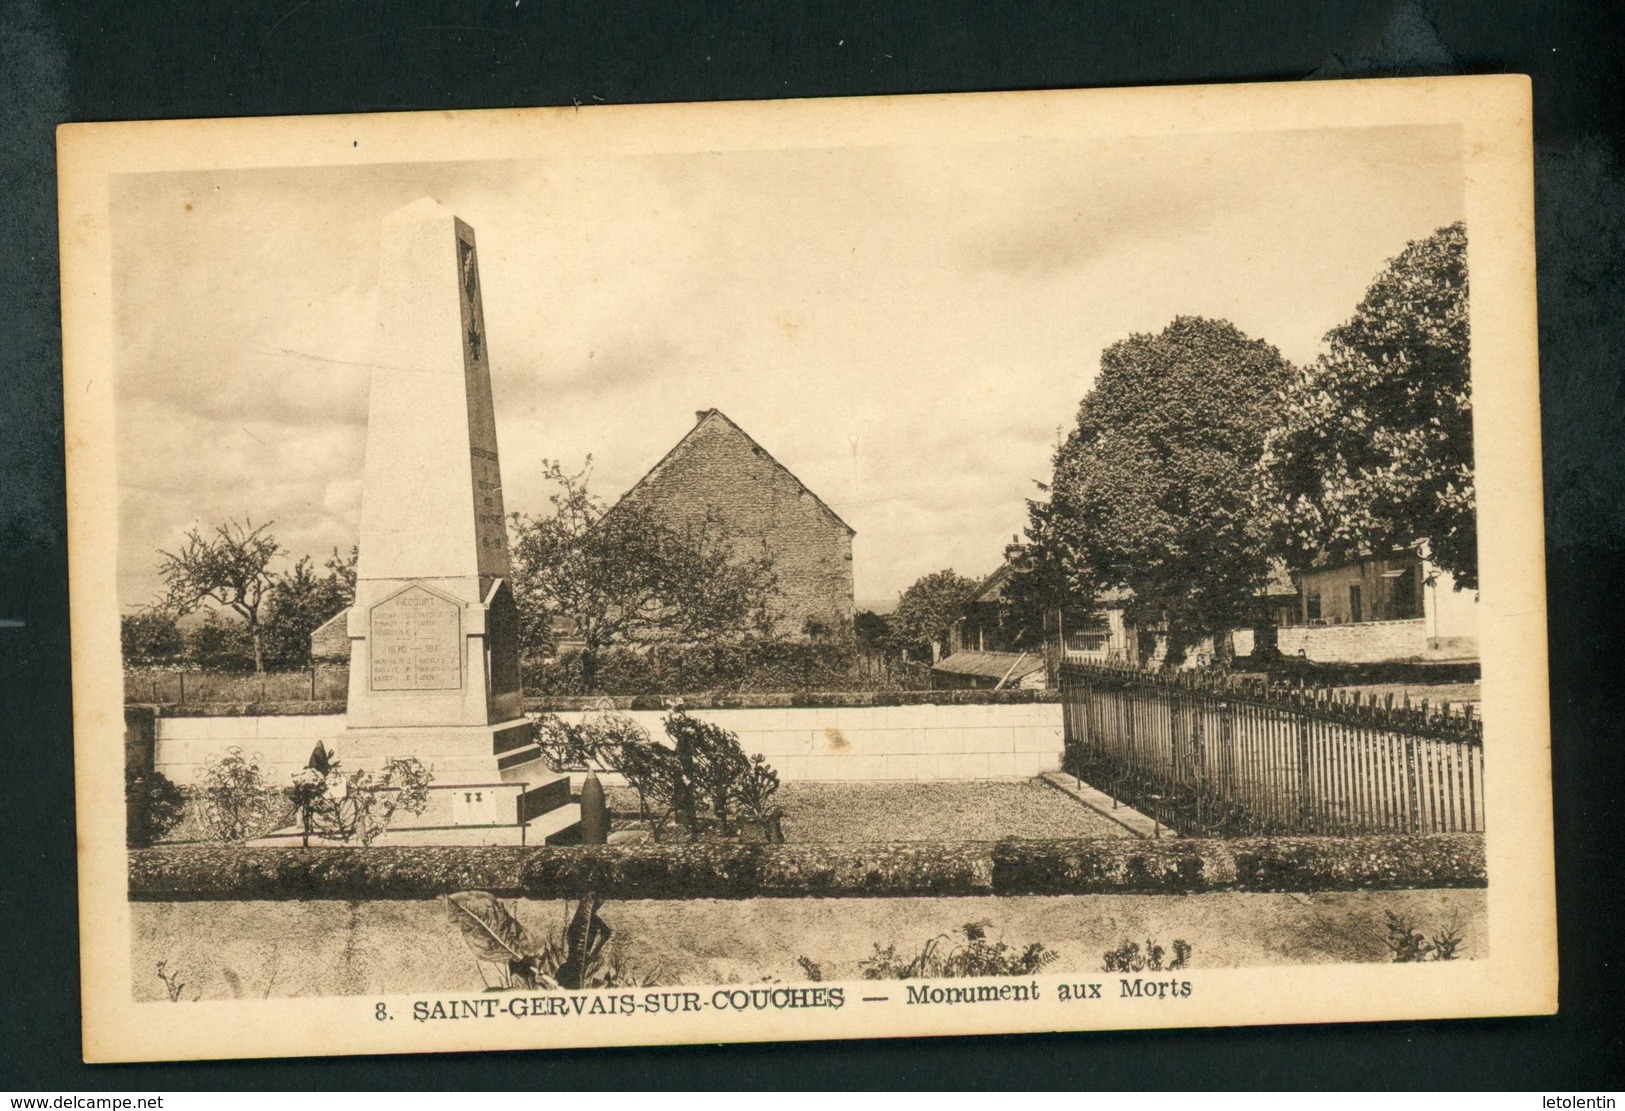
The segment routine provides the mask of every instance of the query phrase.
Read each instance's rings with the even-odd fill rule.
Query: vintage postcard
[[[1528,81],[1471,78],[65,126],[59,135],[85,1057],[94,1061],[505,1049],[1549,1014],[1556,996]]]

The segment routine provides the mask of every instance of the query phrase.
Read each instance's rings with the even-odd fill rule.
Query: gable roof
[[[1015,573],[1015,569],[1010,559],[1006,561],[984,579],[979,586],[973,601],[979,603],[996,603],[1003,600],[1003,590]]]
[[[857,532],[837,514],[815,493],[739,426],[717,408],[697,411],[696,423],[653,467],[628,490],[616,504],[626,503],[661,473],[673,459],[678,457],[703,428],[718,422],[734,434],[740,437],[759,455],[796,485],[802,492],[809,496],[822,512],[851,536]]]

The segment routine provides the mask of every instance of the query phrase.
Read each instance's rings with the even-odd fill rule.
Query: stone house
[[[1134,594],[1126,588],[1116,587],[1100,593],[1094,611],[1053,615],[1065,657],[1093,661],[1141,662],[1160,667],[1166,659],[1168,650],[1167,628],[1163,625],[1139,626],[1127,619],[1127,608]],[[1255,593],[1246,624],[1233,629],[1219,638],[1204,637],[1188,647],[1182,666],[1189,668],[1203,666],[1217,659],[1226,639],[1231,657],[1251,657],[1256,651],[1274,649],[1282,615],[1297,606],[1297,588],[1283,565],[1273,565],[1268,579]]]
[[[1015,565],[1008,559],[980,583],[977,594],[965,607],[965,615],[955,623],[949,631],[946,654],[951,655],[964,651],[981,652],[1042,652],[1042,636],[1040,632],[1026,627],[1014,617],[1007,591],[1015,572]]]
[[[1376,662],[1431,659],[1465,659],[1477,657],[1476,593],[1456,590],[1453,578],[1414,548],[1398,548],[1385,554],[1328,563],[1296,572],[1297,598],[1278,612],[1277,646],[1282,653],[1324,662]]]
[[[774,634],[781,637],[821,636],[848,637],[852,634],[854,607],[852,542],[856,532],[801,481],[720,410],[697,411],[695,426],[641,479],[624,495],[620,503],[648,508],[677,528],[703,526],[708,512],[741,557],[764,552],[772,558],[777,584],[772,606]]]

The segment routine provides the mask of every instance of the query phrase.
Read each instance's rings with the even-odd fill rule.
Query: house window
[[[1306,598],[1306,620],[1312,622],[1321,620],[1321,595],[1317,593],[1309,593]]]
[[[1364,620],[1361,587],[1352,584],[1349,588],[1349,599],[1350,621],[1358,623]]]
[[[1076,632],[1067,634],[1066,641],[1066,647],[1068,651],[1077,652],[1101,652],[1106,648],[1107,637],[1105,633],[1095,632]]]
[[[1392,579],[1392,614],[1395,619],[1409,619],[1420,616],[1417,605],[1416,576],[1414,568],[1406,568]]]

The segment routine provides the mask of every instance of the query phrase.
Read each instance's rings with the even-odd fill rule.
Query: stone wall
[[[1378,662],[1426,657],[1429,647],[1424,619],[1352,623],[1317,626],[1304,625],[1279,628],[1277,646],[1284,655],[1295,656],[1301,651],[1309,660],[1323,662]]]
[[[1053,701],[970,705],[906,705],[839,707],[757,707],[691,711],[697,716],[736,732],[747,753],[762,753],[785,781],[1025,779],[1059,767],[1063,747],[1061,706]],[[333,746],[345,726],[343,715],[212,715],[159,717],[156,721],[156,766],[177,783],[192,783],[208,760],[234,746],[258,757],[268,776],[280,783],[304,766],[318,740]],[[661,710],[626,711],[655,737],[661,736]],[[564,720],[580,721],[581,710],[559,714]]]
[[[852,531],[792,474],[719,411],[709,409],[691,432],[627,496],[627,501],[649,507],[678,528],[700,527],[710,510],[741,557],[766,551],[773,559],[778,582],[776,635],[800,637],[811,622],[838,633],[850,631],[853,615]]]

